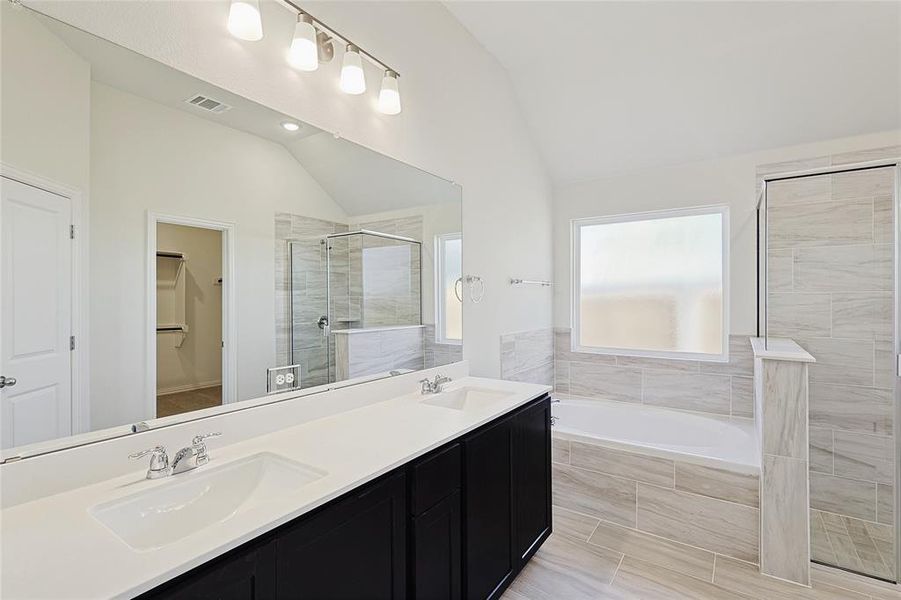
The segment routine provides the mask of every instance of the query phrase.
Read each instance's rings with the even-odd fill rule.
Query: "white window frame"
[[[445,337],[445,316],[446,310],[445,301],[446,295],[443,287],[443,283],[445,268],[445,250],[444,246],[445,242],[455,240],[460,240],[462,245],[462,232],[453,232],[449,233],[439,234],[435,236],[435,253],[436,261],[435,284],[436,318],[435,331],[436,343],[440,344],[455,345],[462,345],[462,339],[453,339]]]
[[[571,246],[570,250],[571,278],[571,321],[572,325],[571,346],[572,351],[583,353],[669,359],[694,360],[708,362],[729,362],[730,286],[729,272],[730,260],[730,221],[729,208],[726,204],[664,210],[608,216],[575,219],[571,220]],[[710,214],[720,214],[722,218],[722,247],[723,251],[722,270],[723,291],[722,324],[722,353],[716,354],[655,350],[642,350],[622,348],[585,346],[580,343],[581,258],[579,250],[581,246],[581,228],[585,226],[616,223],[644,221],[677,217]]]

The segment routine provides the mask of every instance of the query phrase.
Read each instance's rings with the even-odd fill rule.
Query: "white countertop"
[[[448,389],[470,385],[507,392],[510,396],[496,403],[460,410],[424,405],[418,392],[372,404],[223,447],[210,443],[210,465],[178,476],[151,481],[144,479],[146,464],[129,474],[0,510],[2,577],[0,595],[6,600],[25,598],[130,598],[152,588],[309,511],[389,471],[552,390],[547,386],[468,377],[453,382]],[[264,451],[274,453],[328,472],[326,476],[285,496],[274,498],[157,550],[135,551],[88,513],[93,506],[200,473],[209,468]]]

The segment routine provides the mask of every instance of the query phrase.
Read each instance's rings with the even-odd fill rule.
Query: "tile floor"
[[[739,600],[901,600],[901,587],[815,565],[812,571],[813,586],[806,588],[760,575],[755,565],[662,539],[574,512],[555,507],[555,532],[545,543],[503,596],[503,600]]]
[[[157,417],[164,417],[189,412],[222,404],[222,390],[220,385],[193,390],[157,396]]]
[[[869,574],[888,579],[892,578],[894,572],[893,563],[894,558],[892,536],[894,532],[891,526],[878,524],[846,516],[811,509],[811,547],[814,560]]]

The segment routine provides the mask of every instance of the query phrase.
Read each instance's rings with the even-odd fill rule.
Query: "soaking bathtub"
[[[597,400],[583,400],[560,397],[552,405],[554,437],[586,442],[644,454],[749,473],[758,473],[760,462],[756,430],[753,421],[738,420],[624,402]]]

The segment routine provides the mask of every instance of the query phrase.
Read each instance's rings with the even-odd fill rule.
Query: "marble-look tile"
[[[554,362],[549,362],[541,365],[515,372],[504,377],[506,380],[521,382],[538,384],[552,386],[554,383]]]
[[[774,579],[760,573],[755,565],[723,556],[717,556],[714,583],[726,589],[752,594],[756,598],[770,600],[869,600],[867,595],[853,592],[828,583],[816,582],[809,588]]]
[[[555,391],[565,394],[571,393],[570,388],[570,365],[569,361],[555,360],[555,372],[554,385]]]
[[[831,319],[832,337],[839,338],[852,338],[865,340],[881,338],[890,339],[892,335],[893,323],[893,294],[889,292],[842,292],[832,294],[832,314]]]
[[[831,568],[827,566],[814,564],[811,569],[814,589],[823,584],[831,585],[849,592],[848,599],[859,598],[850,593],[853,593],[869,596],[872,600],[901,600],[901,586],[896,585],[866,577]]]
[[[502,336],[502,346],[506,340],[512,337],[513,347],[513,364],[507,367],[513,372],[526,370],[545,365],[554,360],[554,333],[552,329],[547,328],[516,333],[511,335]]]
[[[730,413],[731,395],[731,381],[728,376],[701,374],[689,374],[647,370],[642,372],[642,402],[649,405],[688,410],[708,412],[727,415]]]
[[[578,362],[571,362],[570,367],[570,386],[571,394],[582,397],[630,402],[641,402],[641,371],[637,369],[630,369]]]
[[[832,181],[829,174],[817,176],[796,178],[768,182],[766,196],[767,210],[772,210],[779,207],[800,204],[822,202],[831,200],[831,193]],[[794,162],[789,164],[807,164],[807,161],[801,163]],[[757,167],[759,172],[764,167]]]
[[[874,239],[875,243],[894,243],[894,231],[893,196],[874,198]]]
[[[750,600],[750,596],[730,591],[706,581],[652,564],[627,555],[617,571],[611,587],[635,599],[672,600]]]
[[[894,511],[894,498],[892,485],[879,484],[877,487],[877,522],[882,524],[893,525],[894,521],[893,515]]]
[[[892,274],[892,244],[875,244],[868,245],[808,247],[796,248],[794,252],[793,280],[794,290],[809,292],[841,292],[850,290],[867,291],[891,291],[893,279]]]
[[[811,383],[824,383],[866,386],[872,386],[874,382],[874,342],[857,340],[831,339],[812,339],[798,340],[798,343],[816,359],[817,363],[811,363],[809,369],[809,375]]]
[[[876,196],[889,196],[893,194],[894,180],[894,167],[881,167],[883,168],[868,169],[832,174],[832,198],[838,200],[864,198],[871,199]]]
[[[753,375],[753,353],[750,343],[750,339],[748,335],[729,335],[729,359],[727,363],[722,363],[705,361],[700,363],[700,371],[704,373],[741,376],[750,377]]]
[[[570,447],[570,465],[620,477],[668,487],[672,487],[674,480],[674,468],[673,461],[661,458],[618,450],[580,442],[572,441]]]
[[[893,577],[894,570],[893,566],[894,558],[893,554],[889,556],[890,563],[886,564],[876,542],[871,536],[864,520],[843,517],[846,528],[853,544],[857,555],[862,563],[864,572],[888,579]]]
[[[637,528],[643,531],[751,562],[758,562],[758,509],[675,490],[671,490],[638,483],[638,495]]]
[[[553,504],[564,508],[630,527],[634,527],[636,518],[636,482],[595,472],[554,463],[552,467],[553,471]]]
[[[807,428],[808,399],[807,364],[790,361],[763,360],[763,398],[762,405],[763,433],[762,446],[764,454],[776,455],[806,460],[808,451]]]
[[[511,589],[529,600],[559,600],[563,598],[574,600],[590,600],[611,598],[608,586],[619,566],[623,556],[608,549],[577,540],[555,533],[549,537],[512,584]]]
[[[574,352],[571,347],[571,333],[569,329],[556,329],[554,336],[555,343],[554,348],[555,359],[598,365],[607,365],[612,366],[616,365],[616,355],[579,352]]]
[[[749,377],[741,377],[733,376],[731,379],[731,415],[735,417],[750,418],[754,418],[754,401],[753,378]]]
[[[553,506],[553,530],[555,534],[561,534],[584,541],[587,541],[595,530],[600,522],[598,518],[593,517],[572,511],[566,509],[558,506]]]
[[[810,528],[811,560],[835,565],[838,561],[837,557],[824,524],[821,511],[809,510]]]
[[[893,341],[889,338],[874,341],[874,387],[890,390],[894,388],[896,377],[896,359],[893,347]]]
[[[636,530],[601,521],[589,539],[589,542],[678,572],[709,581],[713,574],[714,553]]]
[[[656,358],[625,356],[617,355],[616,360],[618,366],[636,368],[695,373],[699,371],[699,362],[692,360],[675,360]]]
[[[763,573],[805,585],[809,584],[809,535],[808,512],[807,461],[777,456],[763,455],[760,526],[761,534],[760,565]]]
[[[810,425],[884,435],[893,435],[893,400],[891,391],[854,386],[811,383],[809,396],[810,412]]]
[[[552,439],[552,458],[553,462],[557,462],[563,464],[570,464],[570,442],[571,441],[554,436]]]
[[[771,336],[792,338],[803,337],[831,337],[831,299],[829,293],[770,293],[767,300],[767,333]]]
[[[863,572],[864,566],[857,552],[853,541],[845,525],[845,521],[841,515],[820,511],[819,515],[823,522],[827,537],[835,555],[835,565],[846,569],[850,569],[859,572]]]
[[[894,480],[894,442],[891,437],[877,436],[869,434],[836,430],[834,434],[834,475],[846,478],[870,481],[891,485]]]
[[[872,243],[874,239],[874,209],[872,197],[860,200],[836,200],[811,203],[776,205],[768,207],[768,221],[767,244],[768,248],[791,248],[805,246],[815,246]]]
[[[676,461],[675,466],[675,488],[679,490],[755,507],[759,506],[759,477],[755,474],[742,473],[730,470]]]
[[[820,472],[826,474],[833,474],[833,430],[830,428],[822,428],[810,426],[809,429],[809,468],[813,471]]]
[[[820,473],[810,472],[810,507],[832,513],[841,514],[872,521],[876,521],[876,483],[859,481],[841,478]]]
[[[840,165],[866,162],[876,160],[901,157],[901,145],[890,146],[849,152],[832,155],[831,165]]]
[[[766,266],[767,282],[767,287],[769,292],[790,292],[794,290],[793,281],[794,252],[790,249],[770,249],[767,253],[767,262]]]

